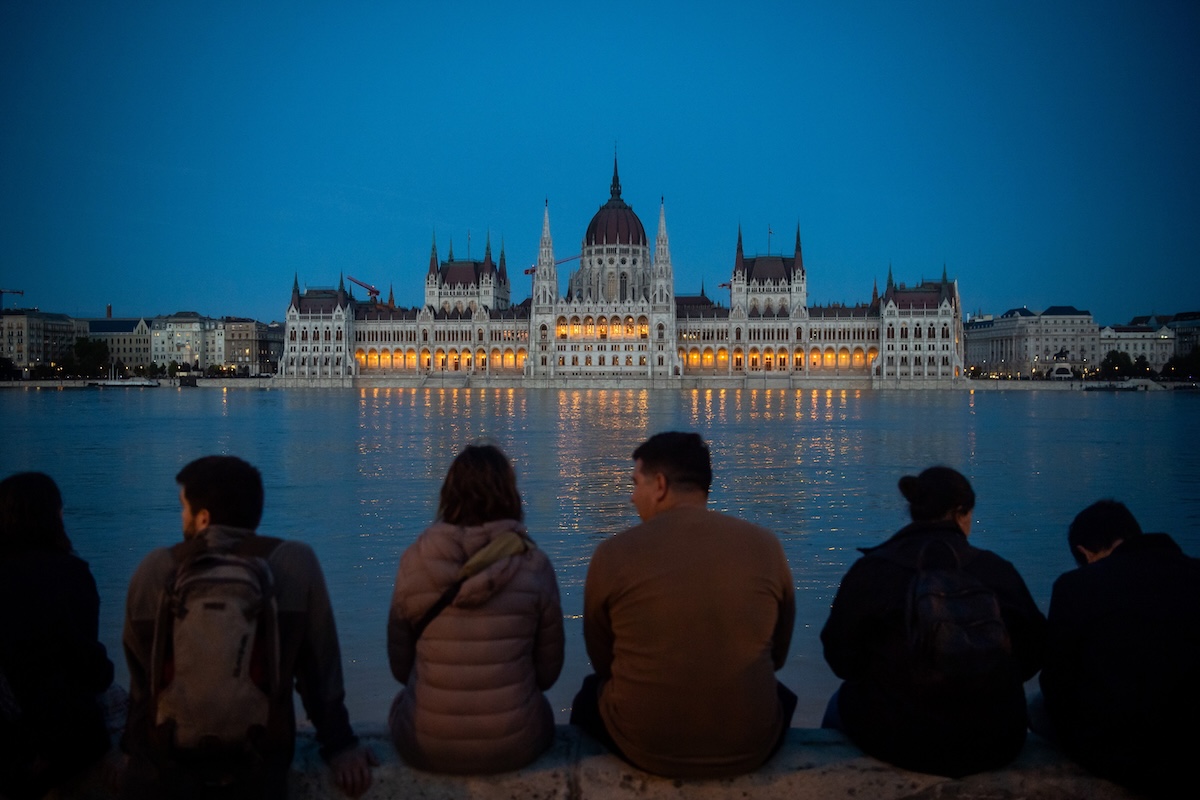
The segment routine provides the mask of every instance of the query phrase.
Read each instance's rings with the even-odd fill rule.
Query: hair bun
[[[901,477],[898,483],[899,490],[906,500],[911,504],[919,503],[925,494],[923,486],[919,476],[906,475]]]

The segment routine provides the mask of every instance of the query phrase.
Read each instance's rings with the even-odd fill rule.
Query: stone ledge
[[[382,764],[374,772],[374,783],[364,800],[425,798],[431,800],[540,798],[570,800],[593,798],[644,798],[654,800],[672,798],[813,800],[836,797],[902,800],[1130,800],[1138,795],[1088,773],[1032,734],[1018,759],[1007,768],[956,780],[901,770],[864,755],[837,731],[792,728],[781,751],[759,771],[732,779],[683,781],[657,777],[641,771],[606,753],[597,743],[570,726],[559,726],[555,744],[533,764],[519,771],[492,776],[462,777],[421,772],[408,767],[397,755],[384,730],[359,730],[362,741],[371,747]],[[317,800],[343,797],[334,786],[311,737],[301,733],[292,779],[292,798]]]

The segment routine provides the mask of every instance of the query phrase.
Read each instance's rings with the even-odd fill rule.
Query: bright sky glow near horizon
[[[547,200],[557,258],[576,255],[588,221],[608,198],[615,147],[624,194],[653,238],[663,199],[678,294],[706,293],[725,303],[739,224],[747,254],[790,253],[800,225],[810,304],[866,302],[889,273],[907,284],[946,273],[959,281],[965,311],[998,314],[1018,306],[1076,305],[1104,324],[1125,323],[1135,315],[1200,310],[1200,8],[1196,2],[763,2],[451,3],[13,2],[0,5],[0,287],[25,290],[2,303],[82,316],[149,316],[183,311],[282,320],[295,274],[304,286],[332,286],[345,274],[394,291],[398,305],[420,305],[432,238],[441,256],[481,258],[489,234],[495,256],[504,243],[515,302],[527,297]]]

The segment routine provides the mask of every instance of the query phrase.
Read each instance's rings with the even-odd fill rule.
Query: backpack
[[[924,544],[917,555],[915,573],[910,582],[906,611],[906,633],[913,684],[920,689],[970,693],[1004,685],[1012,671],[1011,641],[995,592],[964,569],[958,551],[947,542],[935,538]],[[940,561],[944,566],[934,566],[931,549],[939,546],[950,553],[953,562]]]
[[[281,540],[254,536],[227,550],[210,548],[203,539],[185,541],[171,550],[179,560],[162,593],[152,649],[151,692],[155,741],[172,757],[186,763],[228,765],[258,761],[262,755],[272,704],[280,690],[278,615],[272,575],[266,557]]]

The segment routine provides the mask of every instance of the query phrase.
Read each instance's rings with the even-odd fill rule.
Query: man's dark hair
[[[681,432],[662,432],[651,437],[634,450],[632,458],[642,462],[642,470],[646,475],[663,474],[669,485],[687,487],[709,493],[712,481],[712,470],[709,450],[703,439],[697,433]]]
[[[0,482],[0,557],[13,556],[36,551],[70,553],[72,548],[63,523],[61,493],[52,478],[41,472],[26,472],[12,475]]]
[[[523,517],[521,498],[517,488],[515,472],[507,457],[498,447],[488,444],[467,445],[452,463],[440,490],[438,518],[453,525],[479,525],[491,521],[507,519],[521,521]]]
[[[1079,565],[1086,564],[1086,559],[1077,549],[1081,546],[1094,554],[1107,550],[1120,540],[1128,540],[1142,534],[1140,526],[1128,508],[1121,502],[1111,499],[1105,499],[1094,503],[1083,510],[1075,517],[1068,529],[1068,543],[1073,557]]]
[[[261,475],[255,467],[238,457],[214,455],[201,458],[186,465],[176,476],[176,481],[182,488],[193,514],[203,510],[208,510],[210,523],[252,530],[257,528],[262,516],[264,495]]]

